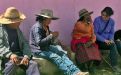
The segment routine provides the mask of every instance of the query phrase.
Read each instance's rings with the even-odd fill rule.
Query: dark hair
[[[80,17],[77,21],[83,21],[84,20],[84,16]]]
[[[46,19],[45,17],[41,16],[37,16],[36,18],[36,22],[37,21],[41,22]]]
[[[114,12],[112,8],[110,7],[105,7],[101,12],[101,13],[106,12],[107,15],[110,16],[114,14]]]
[[[121,29],[119,30],[117,30],[114,35],[114,40],[120,39],[121,41]]]

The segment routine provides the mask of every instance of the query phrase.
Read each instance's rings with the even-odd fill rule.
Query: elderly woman
[[[94,13],[93,12],[89,12],[85,9],[81,9],[83,10],[80,10],[79,15],[80,18],[79,18],[74,27],[72,34],[72,38],[71,45],[72,51],[76,53],[76,59],[78,64],[83,63],[85,65],[85,69],[87,65],[89,69],[91,68],[91,64],[93,64],[93,61],[99,61],[101,60],[100,53],[99,53],[97,45],[95,44],[96,38],[96,37],[93,31],[93,27],[91,18],[90,14]]]
[[[89,73],[87,72],[82,72],[71,62],[73,61],[70,61],[65,52],[61,47],[61,46],[56,44],[55,41],[56,40],[57,42],[57,38],[59,34],[58,32],[54,32],[50,31],[49,26],[49,25],[51,22],[51,20],[55,20],[59,18],[55,17],[53,17],[53,13],[52,10],[46,9],[42,9],[44,10],[41,10],[40,14],[37,14],[36,21],[37,21],[32,27],[30,33],[30,44],[33,51],[34,55],[38,57],[42,57],[47,59],[58,66],[60,70],[62,70],[63,71],[65,75],[86,75]]]

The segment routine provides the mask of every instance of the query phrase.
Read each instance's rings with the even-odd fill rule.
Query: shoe
[[[89,75],[89,72],[79,72],[75,75]]]
[[[117,66],[113,66],[114,73],[115,72],[121,73],[121,69]]]

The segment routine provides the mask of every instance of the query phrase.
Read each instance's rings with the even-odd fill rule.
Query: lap
[[[16,66],[17,68],[17,65],[11,61],[7,61],[9,62],[5,63],[6,68],[7,66],[11,67],[14,66],[12,67]],[[37,65],[37,62],[36,62],[32,60],[30,60],[29,63],[29,65]]]
[[[100,42],[98,41],[97,43],[99,47],[99,49],[108,50],[112,48],[112,47],[116,47],[116,45],[117,44],[113,43],[109,45],[108,45],[104,42]]]

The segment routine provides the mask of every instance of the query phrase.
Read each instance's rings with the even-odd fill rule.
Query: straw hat
[[[9,24],[19,22],[25,19],[26,18],[24,14],[20,13],[15,7],[9,7],[9,9],[8,7],[4,13],[0,15],[0,23],[3,24]]]
[[[42,11],[38,14],[35,15],[37,16],[42,16],[47,18],[51,18],[52,20],[56,20],[60,18],[56,17],[53,16],[53,11],[49,9],[45,9],[41,10]]]
[[[90,15],[94,12],[93,11],[89,12],[85,9],[83,9],[79,11],[79,17],[80,17],[84,16],[88,14]]]

